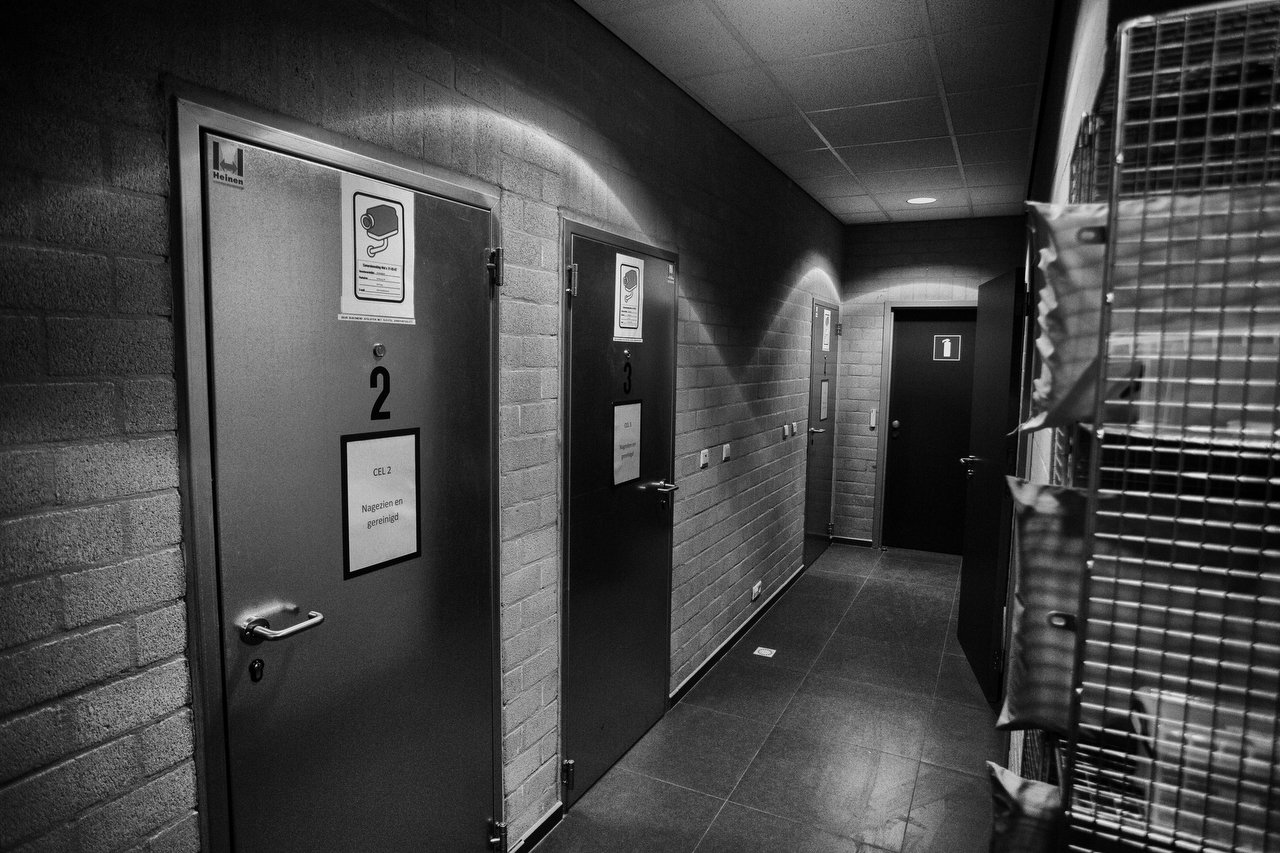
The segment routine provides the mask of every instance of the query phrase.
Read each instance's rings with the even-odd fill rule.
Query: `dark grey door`
[[[884,507],[882,545],[960,555],[963,542],[966,480],[957,460],[968,452],[972,388],[975,311],[962,308],[927,308],[894,310]]]
[[[977,679],[992,702],[998,700],[1001,687],[1002,609],[1005,601],[1012,522],[1012,504],[1005,476],[1015,472],[1017,445],[1015,431],[1019,410],[1019,368],[1024,328],[1024,289],[1018,277],[1011,273],[979,286],[969,451],[959,466],[967,478],[965,529],[957,636]]]
[[[838,307],[814,300],[811,321],[811,354],[807,437],[804,566],[811,566],[829,545],[833,483],[836,391],[836,375],[838,367]]]
[[[570,806],[665,713],[668,689],[673,468],[675,312],[675,258],[572,224],[566,224],[566,262],[576,273],[578,295],[568,297],[566,354],[568,446],[565,530],[563,736],[565,758],[574,761],[574,786],[562,795]]]
[[[205,155],[242,182],[236,186],[205,179],[210,390],[230,816],[237,851],[336,850],[486,850],[486,823],[494,814],[492,555],[493,551],[492,306],[482,253],[491,236],[490,212],[388,184],[361,183],[371,194],[400,200],[365,205],[365,311],[413,315],[415,325],[341,320],[344,269],[364,256],[343,251],[344,208],[355,203],[348,173],[286,154],[227,142],[216,157],[208,139]],[[265,631],[299,631],[276,640],[245,637],[243,626],[253,617]],[[394,249],[396,234],[416,245],[416,261]],[[414,299],[401,278],[398,302],[393,289],[408,267],[412,272]]]

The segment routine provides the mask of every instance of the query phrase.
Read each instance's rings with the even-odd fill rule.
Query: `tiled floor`
[[[536,848],[536,853],[690,853],[965,853],[987,850],[991,809],[984,760],[1004,761],[1004,738],[992,729],[993,717],[954,638],[960,559],[921,552],[877,550],[833,545],[718,664],[578,803]],[[760,645],[778,650],[771,660],[752,654]]]

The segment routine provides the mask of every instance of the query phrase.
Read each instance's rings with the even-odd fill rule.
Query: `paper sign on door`
[[[343,172],[341,176],[342,238],[343,254],[342,291],[339,319],[414,325],[414,267],[415,261],[414,194],[404,188]]]
[[[420,526],[418,508],[418,474],[419,430],[414,429],[342,436],[342,458],[344,530],[344,577],[387,566],[420,556]]]
[[[613,482],[616,485],[638,479],[640,475],[640,447],[642,404],[637,402],[614,405],[614,417]]]
[[[615,295],[613,340],[618,341],[641,342],[643,337],[644,259],[617,254],[615,262]]]

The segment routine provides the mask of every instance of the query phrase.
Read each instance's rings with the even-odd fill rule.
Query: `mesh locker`
[[[1102,394],[1091,456],[1091,552],[1082,609],[1075,730],[1067,752],[1070,851],[1141,850],[1280,851],[1280,756],[1277,701],[1280,696],[1280,372],[1280,129],[1276,125],[1280,4],[1230,3],[1130,22],[1121,29],[1118,48],[1115,142],[1108,241]]]

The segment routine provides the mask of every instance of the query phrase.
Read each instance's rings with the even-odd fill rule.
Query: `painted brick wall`
[[[977,300],[977,286],[1003,273],[1022,269],[1025,237],[1023,221],[1019,216],[981,219],[850,226],[845,231],[845,257],[841,317],[845,330],[841,350],[839,430],[836,450],[835,535],[869,541],[873,538],[878,509],[875,505],[877,446],[879,431],[870,430],[870,410],[880,405],[885,302],[911,302]]]
[[[559,647],[560,320],[559,213],[680,252],[675,593],[673,597],[672,686],[684,679],[753,611],[748,589],[758,579],[771,590],[800,565],[804,443],[779,438],[782,421],[804,421],[810,297],[837,299],[842,231],[834,220],[569,0],[456,0],[215,4],[133,0],[116,4],[46,3],[29,19],[7,19],[0,131],[0,645],[0,849],[195,850],[198,838],[181,539],[170,230],[167,80],[191,83],[499,186],[508,283],[501,296],[500,480],[503,785],[512,838],[519,838],[557,803]],[[697,448],[731,441],[734,459],[697,470]]]

